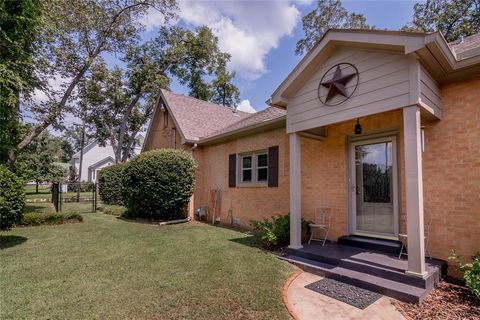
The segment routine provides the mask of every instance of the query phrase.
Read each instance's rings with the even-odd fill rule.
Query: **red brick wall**
[[[425,131],[424,174],[424,197],[425,207],[432,209],[433,218],[430,243],[433,256],[445,259],[449,256],[451,249],[455,249],[461,254],[468,257],[480,250],[480,77],[442,86],[443,117],[441,121],[426,123]]]
[[[199,148],[194,151],[194,156],[198,158],[197,187],[195,193],[195,208],[206,205],[213,209],[213,198],[210,190],[221,189],[220,218],[222,224],[230,224],[231,218],[238,218],[242,227],[251,228],[250,223],[251,219],[259,220],[276,215],[283,215],[289,212],[288,147],[288,141],[284,128],[281,128],[241,138],[221,144]],[[269,147],[279,145],[279,186],[272,188],[265,185],[249,186],[243,186],[239,184],[234,188],[228,188],[228,158],[230,154],[265,150]]]

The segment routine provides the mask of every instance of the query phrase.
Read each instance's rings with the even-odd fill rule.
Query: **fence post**
[[[52,190],[52,201],[54,205],[56,212],[60,211],[59,210],[58,205],[59,207],[59,183],[53,183]]]
[[[93,185],[92,196],[93,196],[92,200],[93,210],[94,214],[96,211],[96,182],[94,182]]]

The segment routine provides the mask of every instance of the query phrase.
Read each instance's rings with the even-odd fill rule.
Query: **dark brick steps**
[[[402,244],[399,240],[390,240],[359,236],[351,235],[347,235],[345,236],[339,237],[337,243],[341,245],[356,247],[369,250],[391,254],[398,255],[400,252]]]
[[[426,268],[428,275],[425,280],[406,275],[408,261],[404,259],[399,259],[394,255],[360,248],[334,244],[329,244],[323,247],[315,242],[309,245],[305,243],[302,249],[287,249],[285,260],[291,262],[308,271],[367,289],[401,300],[411,302],[420,302],[427,293],[434,288],[446,266],[444,261],[432,259],[427,259]]]
[[[373,291],[403,301],[413,303],[417,303],[421,302],[431,289],[429,290],[406,284],[389,280],[376,276],[320,262],[296,256],[287,255],[281,258],[293,264],[308,272],[340,281],[365,289]]]

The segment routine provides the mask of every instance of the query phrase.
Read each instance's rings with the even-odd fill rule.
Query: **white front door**
[[[398,235],[398,189],[397,156],[396,136],[360,141],[351,143],[350,148],[350,182],[351,186],[350,205],[351,211],[350,215],[351,229],[351,233],[362,235],[394,237]]]

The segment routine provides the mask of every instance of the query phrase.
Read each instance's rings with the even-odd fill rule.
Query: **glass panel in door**
[[[356,210],[356,229],[360,232],[388,234],[395,234],[394,228],[393,183],[393,158],[392,141],[385,141],[385,142],[361,145],[356,145],[355,150]]]

